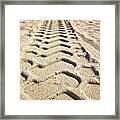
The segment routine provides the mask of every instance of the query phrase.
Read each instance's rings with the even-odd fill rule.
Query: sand
[[[20,99],[23,100],[100,100],[100,21],[96,20],[87,21],[87,20],[58,20],[47,20],[43,21],[39,20],[28,20],[24,21],[20,21]]]

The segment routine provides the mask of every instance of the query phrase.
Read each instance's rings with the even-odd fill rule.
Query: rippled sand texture
[[[92,100],[100,100],[100,21],[94,20],[90,21],[84,20],[72,20],[74,21],[66,20],[57,20],[31,21],[25,20],[27,21],[20,21],[20,99],[23,100]]]

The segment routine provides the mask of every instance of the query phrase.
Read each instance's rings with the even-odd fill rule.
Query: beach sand
[[[98,20],[52,20],[30,20],[22,21],[21,19],[20,24],[20,99],[23,100],[100,100],[100,21]]]

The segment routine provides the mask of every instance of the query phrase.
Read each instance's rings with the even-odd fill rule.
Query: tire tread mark
[[[71,91],[67,90],[62,93],[66,94],[75,100],[84,100],[81,98],[77,95]]]
[[[48,54],[42,54],[38,56],[41,57],[47,57],[51,55],[56,54],[60,52],[61,52],[65,54],[69,54],[67,55],[73,56],[73,53],[69,52],[71,51],[63,50],[58,50],[60,51],[56,51],[52,53]]]
[[[81,82],[81,78],[77,75],[68,71],[64,71],[60,72],[70,77],[74,78],[78,81],[79,85]]]

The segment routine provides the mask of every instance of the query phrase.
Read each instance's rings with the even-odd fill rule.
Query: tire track
[[[53,99],[66,99],[81,100],[98,98],[94,96],[96,95],[88,95],[88,93],[83,93],[85,92],[79,94],[79,91],[81,91],[86,88],[87,84],[92,90],[91,85],[98,86],[100,85],[100,80],[98,79],[100,75],[99,70],[94,64],[97,64],[96,60],[92,58],[91,57],[91,53],[88,52],[85,46],[82,46],[69,20],[63,20],[65,21],[57,20],[47,20],[42,22],[44,23],[39,27],[38,26],[38,30],[34,32],[34,30],[29,33],[28,37],[32,38],[31,39],[28,46],[25,48],[23,56],[21,58],[21,64],[22,66],[25,62],[24,67],[21,67],[21,79],[23,79],[23,85],[24,87],[22,88],[26,95],[31,96],[28,98],[35,99],[40,99],[42,100],[47,99],[51,99],[52,94],[53,95],[58,96]],[[80,72],[79,73],[79,69],[82,69],[89,70],[95,74],[92,76],[88,76],[90,77],[89,79]],[[53,88],[47,91],[46,92],[45,88],[47,87],[51,87]],[[72,88],[70,90],[66,89],[66,85]],[[57,90],[62,91],[60,95],[56,92],[59,91]],[[82,60],[83,57],[86,60],[86,64],[84,64],[85,61]],[[96,89],[99,87],[93,87]],[[52,79],[55,78],[55,80]],[[38,89],[39,93],[37,91]],[[90,94],[92,94],[91,91]],[[65,88],[66,90],[63,89]],[[87,96],[85,97],[82,96]]]

